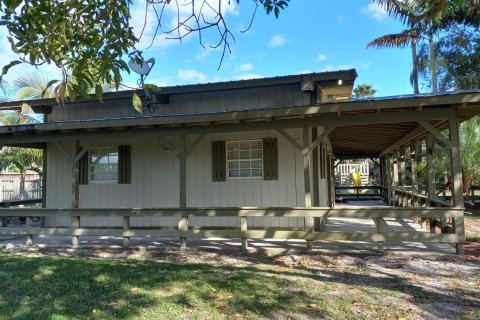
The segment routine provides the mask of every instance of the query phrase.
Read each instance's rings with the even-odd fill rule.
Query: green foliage
[[[16,100],[21,100],[38,99],[43,97],[48,98],[54,98],[53,90],[48,90],[49,86],[55,82],[53,82],[48,80],[48,78],[45,74],[37,72],[32,72],[28,74],[21,75],[12,81],[12,88],[15,93],[14,98]]]
[[[42,149],[36,149],[13,147],[5,147],[0,154],[0,161],[4,167],[12,167],[17,172],[23,174],[30,170],[34,171],[40,174],[42,173],[43,153]]]
[[[440,36],[436,44],[438,77],[438,82],[440,91],[447,91],[463,89],[476,89],[480,88],[480,28],[457,25],[450,28]],[[420,70],[425,70],[428,60],[428,53],[424,48],[420,48]],[[424,73],[423,76],[427,84],[432,81],[428,73]]]
[[[143,106],[142,102],[140,98],[136,92],[133,93],[132,102],[133,106],[136,111],[142,114],[143,114]]]
[[[372,98],[376,94],[377,90],[373,88],[373,86],[372,86],[365,83],[357,85],[357,87],[353,89],[353,97],[356,99],[361,99]]]
[[[129,72],[128,64],[122,58],[133,49],[138,41],[130,25],[130,0],[0,0],[0,25],[8,30],[8,38],[12,51],[18,55],[18,59],[10,62],[2,68],[2,77],[12,67],[18,64],[25,63],[37,66],[44,64],[53,64],[62,70],[62,79],[49,82],[43,93],[47,94],[52,86],[52,93],[59,103],[63,103],[66,97],[74,100],[79,96],[87,98],[92,87],[99,100],[104,90],[103,84],[112,84],[117,90],[122,80],[121,71]],[[216,5],[210,4],[208,0],[198,0],[202,4],[184,3],[185,10],[191,8],[193,14],[184,20],[180,16],[180,5],[177,1],[165,0],[145,0],[152,10],[151,14],[158,20],[158,28],[162,25],[163,13],[166,5],[171,6],[179,11],[177,25],[165,32],[175,39],[178,32],[177,40],[186,36],[182,32],[189,34],[195,32],[200,33],[207,29],[217,30],[220,39],[216,47],[223,44],[224,50],[230,50],[229,39],[231,33],[220,9],[231,0],[218,0],[222,3]],[[253,0],[254,5],[263,7],[267,14],[273,13],[277,19],[282,9],[286,8],[290,0]],[[214,21],[207,21],[202,10],[214,10]],[[147,19],[147,16],[136,18]],[[192,25],[191,18],[195,20]]]
[[[59,102],[63,101],[66,93],[73,97],[86,95],[86,88],[93,87],[95,83],[107,83],[114,82],[117,89],[121,80],[120,71],[128,71],[128,67],[122,59],[122,55],[127,53],[128,49],[138,41],[129,25],[129,0],[95,0],[83,1],[73,0],[59,1],[49,0],[39,1],[35,0],[13,1],[2,0],[0,4],[0,25],[4,25],[8,29],[11,48],[20,58],[12,64],[23,62],[37,66],[46,63],[53,63],[63,71],[63,79],[57,82],[54,92]],[[3,74],[9,71],[4,67]]]
[[[260,2],[264,7],[265,10],[268,15],[272,12],[274,12],[275,17],[278,18],[281,9],[282,10],[283,10],[287,7],[290,0],[260,0]],[[239,0],[236,1],[239,2]]]

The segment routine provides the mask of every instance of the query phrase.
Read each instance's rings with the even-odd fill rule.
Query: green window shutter
[[[118,163],[118,183],[121,184],[130,184],[131,182],[131,147],[128,145],[121,145],[118,149],[119,162]]]
[[[87,151],[81,158],[79,161],[79,184],[82,185],[87,185],[88,183],[89,158],[89,154]]]
[[[278,143],[276,138],[264,138],[263,141],[263,153],[264,175],[264,180],[278,180]]]
[[[213,141],[212,144],[212,181],[226,181],[226,145],[225,141]]]

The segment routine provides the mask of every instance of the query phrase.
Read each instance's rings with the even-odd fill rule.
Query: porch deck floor
[[[385,255],[395,255],[420,256],[427,258],[435,258],[455,255],[455,249],[451,244],[437,243],[403,242],[385,242]],[[377,242],[345,241],[314,241],[314,252],[322,254],[377,254]],[[328,218],[324,228],[324,232],[376,232],[376,227],[372,218]],[[261,240],[249,240],[249,252],[269,251],[282,253],[289,252],[299,252],[306,251],[306,242],[302,240],[286,240],[265,239]],[[210,239],[188,239],[188,250],[212,250],[241,249],[241,239]],[[122,238],[103,236],[81,236],[79,249],[110,250],[122,250]],[[179,238],[161,238],[145,237],[143,238],[131,238],[131,248],[152,250],[180,248]],[[34,236],[34,248],[46,248],[58,250],[71,250],[71,236]],[[419,225],[410,219],[386,218],[385,232],[428,232],[421,229]],[[25,242],[25,236],[0,236],[0,248],[22,248]],[[374,201],[351,201],[347,204],[335,206],[339,208],[354,206],[388,206],[382,202],[373,200]]]

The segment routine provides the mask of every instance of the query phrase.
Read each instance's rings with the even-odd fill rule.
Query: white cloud
[[[335,71],[339,69],[333,65],[327,65],[320,69],[321,72],[324,72]]]
[[[235,79],[240,80],[247,80],[254,79],[263,78],[265,77],[257,74],[243,74],[236,77],[235,78]]]
[[[302,70],[297,73],[301,74],[308,74],[313,72],[313,71],[309,69],[304,69],[306,70]]]
[[[371,67],[372,63],[368,62],[359,61],[355,61],[351,64],[344,64],[336,66],[334,65],[327,65],[320,69],[321,72],[328,72],[342,70],[347,70],[355,68],[355,69],[360,70],[365,70]]]
[[[237,69],[241,72],[244,72],[252,70],[254,66],[252,66],[254,65],[250,63],[247,63],[240,65],[241,66]]]
[[[327,60],[328,57],[327,56],[323,54],[319,54],[318,57],[318,61],[322,62],[323,61]]]
[[[277,35],[273,37],[272,37],[269,42],[268,45],[270,47],[276,47],[281,46],[285,44],[287,40],[286,39],[283,35]]]
[[[355,61],[354,64],[357,69],[361,69],[365,70],[371,67],[372,63],[368,62],[359,61]]]
[[[222,48],[220,47],[213,47],[210,45],[205,45],[205,46],[203,49],[202,47],[200,51],[195,57],[195,59],[198,60],[203,61],[210,57],[212,54],[213,53],[222,50]]]
[[[205,82],[206,80],[206,75],[198,71],[191,69],[182,69],[177,72],[177,77],[182,81],[186,81]]]
[[[362,8],[361,12],[372,17],[377,20],[377,21],[382,22],[388,17],[388,13],[381,7],[377,4],[373,3],[371,3],[366,7]]]
[[[173,32],[168,35],[164,33],[175,29],[178,25],[178,20],[185,21],[193,12],[204,21],[213,23],[217,16],[220,0],[208,0],[209,5],[202,5],[203,1],[179,0],[166,5],[163,13],[161,27],[157,31],[158,22],[157,17],[152,5],[148,5],[148,14],[145,16],[147,2],[143,1],[136,1],[131,8],[131,16],[130,23],[133,28],[135,34],[138,38],[142,34],[140,41],[136,47],[143,49],[150,46],[163,48],[179,44],[190,40],[194,34],[187,35],[181,41],[178,39],[167,39],[186,35],[187,31],[186,27],[182,27],[177,32]],[[239,15],[235,1],[222,1],[221,11],[224,17],[231,15]],[[197,26],[191,18],[187,23],[189,28],[196,28]],[[160,5],[156,5],[157,11],[160,10]],[[218,41],[218,38],[211,41],[214,42]]]

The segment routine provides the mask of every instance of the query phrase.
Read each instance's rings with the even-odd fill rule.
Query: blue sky
[[[235,37],[235,42],[231,41],[232,53],[227,53],[219,71],[217,69],[221,56],[221,50],[200,47],[197,35],[187,37],[183,43],[158,37],[151,48],[146,48],[151,41],[156,21],[148,19],[144,34],[137,48],[143,51],[144,58],[155,57],[156,63],[146,82],[162,86],[234,80],[356,68],[359,76],[355,84],[365,83],[372,84],[378,91],[376,96],[387,96],[413,93],[409,80],[411,65],[410,49],[365,49],[365,45],[372,39],[385,34],[398,32],[403,29],[402,25],[389,17],[369,0],[336,1],[332,0],[292,0],[288,8],[280,16],[278,20],[259,11],[250,30],[245,33],[240,33],[249,23],[253,8],[250,0],[241,0],[239,5],[231,6],[224,11],[228,24]],[[132,23],[138,35],[143,24],[144,1],[137,1],[132,9]],[[14,58],[7,45],[0,43],[0,61],[5,64]],[[138,76],[124,74],[124,83],[134,86]],[[27,71],[27,67],[16,67],[11,70],[10,79],[17,74]],[[216,42],[218,38],[207,33],[203,41],[206,45]],[[56,73],[55,68],[46,66],[43,70],[53,78]],[[173,23],[168,11],[162,24],[167,27]],[[0,42],[5,42],[4,30],[0,30]]]

